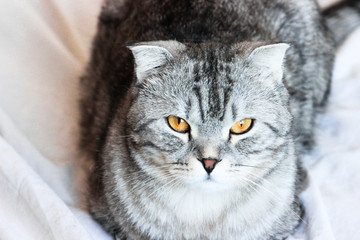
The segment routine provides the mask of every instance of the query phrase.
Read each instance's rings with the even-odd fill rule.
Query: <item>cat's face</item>
[[[282,83],[282,63],[287,44],[264,45],[256,47],[248,44],[228,46],[209,44],[185,45],[171,41],[151,43],[131,47],[135,57],[138,82],[133,91],[133,101],[127,120],[129,139],[133,157],[141,168],[161,181],[171,184],[184,185],[210,191],[248,184],[249,180],[255,182],[270,172],[293,154],[292,141],[289,134],[291,126],[291,116],[287,108],[288,94]]]

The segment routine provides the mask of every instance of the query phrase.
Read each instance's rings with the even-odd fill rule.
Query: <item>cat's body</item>
[[[95,163],[90,182],[90,212],[105,228],[121,239],[283,239],[291,233],[300,221],[301,209],[298,196],[304,185],[304,176],[299,155],[313,146],[313,132],[316,114],[325,104],[329,91],[334,52],[334,44],[314,1],[251,0],[185,1],[117,1],[111,0],[104,5],[90,63],[86,74],[82,79],[83,94],[82,103],[82,148]],[[241,135],[231,134],[229,130],[234,122],[250,117],[254,122],[249,132]],[[181,133],[172,130],[165,122],[168,116],[179,116],[190,125],[189,131]],[[216,167],[210,172],[205,169],[205,160],[216,159]],[[145,42],[141,44],[126,48],[127,43]],[[274,43],[290,43],[291,47],[287,50],[287,45]]]

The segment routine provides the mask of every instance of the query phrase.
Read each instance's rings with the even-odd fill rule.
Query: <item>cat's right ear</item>
[[[181,51],[185,49],[185,45],[184,45],[176,41],[169,40],[171,41],[163,41],[145,42],[136,44],[128,47],[132,52],[134,57],[135,63],[135,71],[138,83],[139,85],[147,78],[152,75],[157,73],[161,67],[169,62]]]

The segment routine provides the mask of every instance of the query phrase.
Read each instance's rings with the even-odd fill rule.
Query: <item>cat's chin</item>
[[[201,179],[194,180],[190,180],[186,181],[187,183],[187,187],[197,190],[207,192],[220,192],[226,190],[227,190],[233,187],[233,184],[229,182],[224,182],[210,175],[211,176],[207,175],[206,176],[199,178]]]

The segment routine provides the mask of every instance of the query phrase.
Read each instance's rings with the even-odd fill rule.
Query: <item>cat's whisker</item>
[[[138,184],[133,186],[129,186],[129,189],[131,189],[127,192],[131,194],[137,192],[144,192],[144,190],[149,189],[149,187],[153,186],[154,185],[153,182],[156,181],[152,178],[147,179],[146,181],[142,182],[138,181],[140,182]],[[166,180],[165,178],[162,180]],[[134,181],[136,180],[135,178]]]
[[[231,166],[238,167],[249,167],[263,169],[267,169],[268,167],[253,166],[252,165],[240,164],[234,164]]]
[[[281,202],[281,199],[279,198],[273,193],[267,189],[263,186],[259,185],[254,182],[250,180],[245,178],[245,182],[255,185],[257,187],[259,187],[271,194],[275,199]],[[287,210],[289,210],[301,221],[306,225],[307,225],[307,222],[300,216],[290,208]],[[260,190],[251,185],[247,185],[251,188],[255,191],[255,192],[260,193]]]
[[[170,185],[175,182],[179,180],[177,178],[173,178],[173,179],[161,186],[160,188],[156,189],[157,190],[153,192],[149,195],[146,197],[150,198],[155,195],[156,195],[162,191]]]
[[[282,200],[274,193],[268,189],[263,185],[257,183],[252,180],[245,177],[243,177],[241,178],[251,184],[255,185],[257,187],[262,188],[260,189],[264,190],[277,200],[281,202]],[[299,219],[305,224],[307,225],[307,222],[300,216],[290,208],[288,209]],[[261,181],[267,181],[267,183],[272,184],[274,184],[267,180],[263,178],[261,178]],[[249,185],[253,190],[259,192],[259,190],[250,185]],[[253,174],[252,175],[259,178],[260,176]]]
[[[164,164],[171,165],[186,165],[187,167],[188,163],[180,162],[172,162],[170,163],[166,163]]]
[[[144,186],[144,183],[148,183],[156,181],[161,181],[165,182],[172,176],[168,173],[159,173],[155,172],[151,174],[153,175],[151,176],[145,176],[144,178],[144,175],[131,175],[125,176],[126,183],[127,182],[134,182],[142,183],[142,185],[140,186]]]
[[[119,135],[116,137],[125,138],[132,137],[136,137],[136,135],[130,134],[128,135]]]

